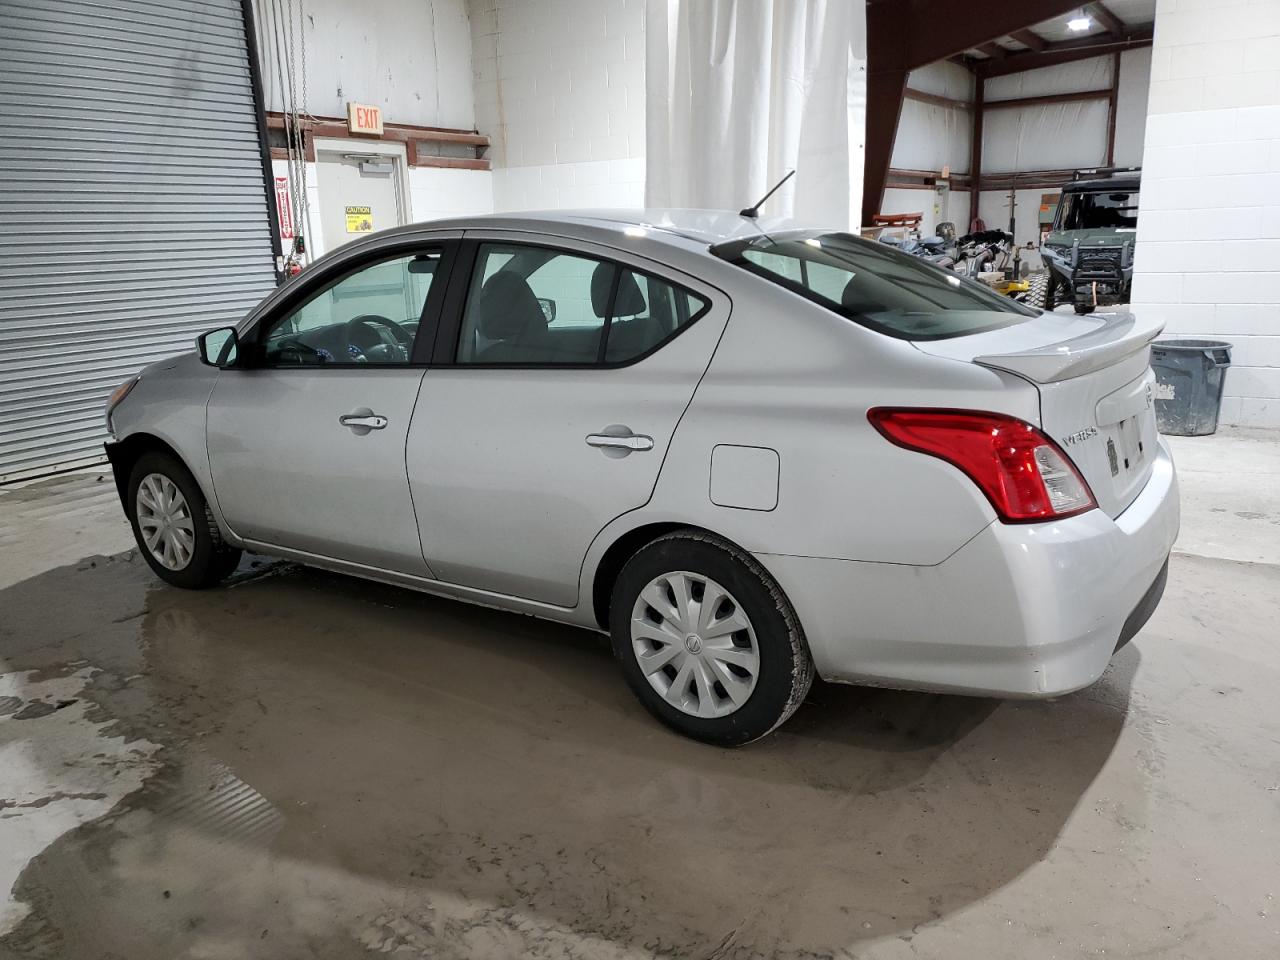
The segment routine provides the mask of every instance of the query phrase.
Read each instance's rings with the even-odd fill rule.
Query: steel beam
[[[970,232],[978,216],[980,195],[982,187],[982,163],[985,87],[985,79],[979,75],[975,82],[975,97],[973,113],[972,146],[969,175],[970,179],[970,216],[967,228]]]
[[[1115,151],[1118,102],[1121,62],[1121,53],[1116,51],[1113,55],[1112,74],[1112,81],[1108,94],[1108,122],[1105,164],[1112,167],[1115,163]]]
[[[1112,37],[1120,38],[1125,36],[1128,31],[1126,25],[1101,2],[1096,2],[1086,5],[1086,13],[1092,16],[1101,27]]]
[[[1018,41],[1033,51],[1041,51],[1047,46],[1048,41],[1030,29],[1023,29],[1010,32],[1009,36]]]
[[[968,111],[972,109],[973,105],[970,101],[957,99],[908,88],[904,92],[905,99],[956,109]]]
[[[986,0],[981,16],[965,17],[948,16],[934,0],[871,0],[866,6],[868,63],[867,78],[867,117],[862,222],[870,223],[882,200],[909,71],[958,54],[966,50],[1079,8],[1079,0]],[[1003,63],[1022,54],[1011,54],[996,62]]]
[[[1111,99],[1113,91],[1109,88],[1098,90],[1015,98],[988,101],[984,104],[986,110],[1035,106],[1059,103],[1106,99]]]
[[[903,13],[910,17],[911,25],[907,46],[909,68],[919,67],[995,40],[1048,19],[1079,9],[1079,0],[990,0],[982,4],[980,15],[958,14],[930,0],[888,0],[887,6],[904,8]],[[868,34],[868,50],[872,49],[870,28]],[[871,10],[869,6],[869,29]]]
[[[1042,51],[1011,52],[1003,59],[996,61],[985,61],[975,64],[975,73],[985,77],[998,76],[1151,46],[1153,33],[1151,25],[1134,28],[1127,36],[1118,39],[1099,35],[1079,40],[1050,44]]]

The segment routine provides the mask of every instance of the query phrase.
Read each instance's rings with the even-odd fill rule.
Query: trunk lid
[[[1137,497],[1149,476],[1158,444],[1153,401],[1154,376],[1150,368],[1150,343],[1161,331],[1163,324],[1144,324],[1132,315],[1104,314],[1085,316],[1047,313],[1021,324],[974,335],[934,341],[916,341],[913,345],[924,353],[1010,372],[1032,382],[1040,392],[1041,429],[1064,449],[1089,484],[1100,508],[1115,518]]]

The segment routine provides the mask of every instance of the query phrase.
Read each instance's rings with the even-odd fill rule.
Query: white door
[[[265,318],[256,331],[247,334],[247,368],[222,371],[207,406],[207,438],[215,495],[228,524],[238,536],[256,542],[418,575],[429,575],[421,550],[405,468],[405,443],[425,367],[411,362],[419,327],[432,337],[435,325],[421,322],[436,308],[434,275],[444,248],[440,245],[419,245],[352,271],[342,264]]]
[[[455,274],[469,269],[469,293],[446,365],[433,365],[423,382],[408,447],[408,470],[426,558],[437,579],[566,607],[576,604],[581,567],[590,542],[607,523],[650,499],[671,436],[710,360],[727,316],[727,303],[664,278],[608,260],[588,246],[556,249],[498,240],[464,245]]]
[[[398,157],[390,155],[345,154],[323,152],[318,154],[317,179],[321,210],[321,229],[326,253],[344,244],[377,231],[407,223]]]

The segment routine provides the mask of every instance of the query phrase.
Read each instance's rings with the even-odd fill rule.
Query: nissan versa
[[[815,674],[832,681],[1009,697],[1053,697],[1093,683],[1158,604],[1180,516],[1174,465],[1155,428],[1148,344],[1160,329],[1127,316],[1054,315],[1030,310],[954,274],[849,234],[701,211],[605,211],[473,218],[394,229],[343,247],[273,292],[237,326],[203,334],[198,353],[158,362],[121,386],[108,403],[109,458],[142,554],[160,578],[182,587],[208,587],[230,574],[244,549],[609,633],[626,681],[649,711],[682,734],[721,745],[743,744],[776,729],[801,703]]]

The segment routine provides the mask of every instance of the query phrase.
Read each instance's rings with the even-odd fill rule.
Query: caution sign
[[[346,233],[361,233],[374,231],[371,210],[370,206],[345,206]]]

